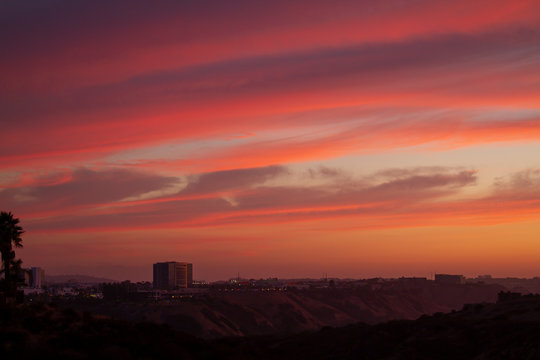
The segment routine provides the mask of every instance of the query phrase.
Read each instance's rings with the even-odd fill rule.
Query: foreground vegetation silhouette
[[[0,273],[4,275],[1,281],[0,290],[8,301],[15,298],[17,294],[17,284],[19,281],[22,261],[15,258],[15,253],[14,248],[22,248],[22,240],[21,236],[24,232],[23,228],[19,225],[20,221],[17,217],[16,219],[11,212],[6,212],[2,211],[0,214],[0,251],[2,263],[2,269]]]
[[[167,326],[150,323],[137,323],[96,316],[43,304],[29,305],[3,304],[0,308],[0,352],[8,358],[26,359],[37,358],[78,359],[159,359],[166,356],[181,359],[390,359],[537,359],[540,355],[540,296],[530,296],[495,304],[478,304],[466,306],[462,311],[421,317],[417,320],[403,320],[374,325],[360,323],[339,328],[326,327],[318,331],[280,336],[234,337],[211,340],[205,340],[174,330]]]

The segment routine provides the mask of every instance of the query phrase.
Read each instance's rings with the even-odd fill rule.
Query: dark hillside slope
[[[393,321],[372,326],[364,324],[358,324],[340,328],[326,328],[315,333],[307,333],[281,338],[256,338],[242,344],[251,350],[251,357],[262,359],[460,359],[540,359],[540,296],[531,296],[495,304],[479,304],[467,305],[462,311],[431,316],[424,316],[414,321]],[[230,357],[234,358],[235,354],[230,353]]]
[[[417,359],[540,359],[540,297],[533,296],[494,304],[469,305],[457,312],[424,316],[417,320],[400,320],[375,325],[359,324],[338,328],[327,327],[318,331],[286,336],[240,337],[204,340],[171,330],[168,326],[145,323],[135,323],[98,317],[43,305],[0,307],[0,350],[4,358],[23,359],[46,358],[69,359],[160,359],[167,357],[182,359]]]
[[[0,306],[0,353],[2,359],[155,359],[172,356],[182,359],[218,359],[218,354],[212,351],[204,341],[189,335],[172,330],[168,326],[149,323],[132,323],[125,321],[93,316],[87,313],[82,313],[67,309],[62,310],[46,305],[39,304],[35,305]]]
[[[215,338],[225,336],[241,336],[295,333],[311,330],[317,330],[325,326],[337,327],[360,322],[371,324],[397,319],[416,319],[422,315],[461,309],[465,303],[494,302],[503,288],[497,285],[470,285],[442,286],[435,285],[412,289],[392,288],[376,290],[365,288],[293,290],[282,292],[249,292],[214,294],[186,301],[175,301],[168,303],[116,303],[98,302],[74,304],[70,303],[65,306],[75,306],[78,310],[116,317],[132,321],[149,321],[168,324],[175,329],[187,332],[205,338]]]

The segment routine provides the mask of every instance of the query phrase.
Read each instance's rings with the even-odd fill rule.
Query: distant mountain
[[[74,274],[69,275],[46,275],[46,282],[55,284],[62,283],[82,283],[95,284],[104,283],[119,282],[116,280],[112,280],[112,279],[96,277],[88,275]]]

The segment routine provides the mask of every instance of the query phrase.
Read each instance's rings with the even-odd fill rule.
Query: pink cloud
[[[0,148],[4,155],[0,167],[7,168],[30,166],[46,163],[50,166],[70,165],[74,162],[100,161],[106,156],[125,149],[136,149],[165,143],[228,136],[232,133],[254,133],[352,121],[347,109],[356,108],[361,112],[378,107],[382,117],[385,108],[402,108],[455,110],[459,120],[468,121],[469,112],[495,105],[509,109],[537,109],[538,90],[535,85],[538,80],[535,70],[537,66],[538,28],[527,21],[510,25],[504,20],[505,26],[487,26],[480,32],[461,31],[458,25],[443,33],[421,32],[419,36],[369,42],[347,42],[331,47],[316,46],[293,52],[283,50],[226,60],[218,58],[184,67],[179,66],[164,70],[148,66],[134,76],[88,86],[83,84],[64,92],[26,92],[22,94],[12,90],[1,99],[2,116],[9,120],[4,126]],[[530,135],[514,126],[500,128],[498,120],[475,126],[462,126],[454,120],[448,123],[459,127],[449,129],[458,133],[453,142],[456,146],[505,139],[505,134],[516,140],[539,139],[535,130]],[[322,138],[320,148],[305,142],[291,145],[291,151],[303,154],[299,159],[331,157],[351,151],[350,137],[343,140],[327,139],[336,145],[330,149]],[[413,121],[409,117],[400,129],[413,143],[422,143],[441,136],[442,131],[431,124],[438,119],[423,122]],[[529,3],[524,2],[507,7],[491,8],[496,13],[531,15]],[[342,112],[341,116],[324,117],[331,109]],[[266,165],[253,160],[241,167],[250,167]],[[384,121],[373,120],[374,126],[380,129],[386,127]],[[285,156],[276,156],[274,163],[286,162]],[[391,137],[393,133],[382,132],[379,140]],[[426,5],[434,11],[443,11],[436,5]],[[530,119],[529,127],[536,128],[536,119]],[[492,23],[501,18],[486,15]],[[486,128],[493,128],[493,134],[488,136]],[[415,16],[417,11],[404,9]],[[215,164],[205,170],[216,170]],[[22,142],[27,143],[24,147],[16,146]],[[310,113],[310,117],[295,115]],[[79,11],[75,5],[70,11]]]

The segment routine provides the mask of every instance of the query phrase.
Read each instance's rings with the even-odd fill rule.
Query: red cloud
[[[293,15],[299,10],[288,3],[277,3],[270,9],[253,8],[255,17],[239,21],[231,5],[230,33],[225,35],[220,27],[208,28],[199,35],[187,36],[180,33],[162,42],[167,50],[169,41],[178,49],[198,47],[197,40],[219,52],[220,44],[204,42],[217,34],[240,45],[245,26],[254,26],[252,36],[267,40],[268,49],[230,58],[217,55],[193,60],[188,67],[179,64],[156,66],[155,62],[132,63],[122,50],[117,55],[122,66],[101,62],[87,55],[94,47],[109,54],[110,47],[119,48],[118,40],[128,36],[121,31],[105,38],[105,46],[87,35],[89,29],[100,31],[136,24],[150,30],[141,41],[149,45],[170,24],[180,20],[173,14],[200,14],[201,9],[194,5],[184,13],[163,13],[153,8],[149,13],[136,4],[127,18],[116,6],[104,3],[89,10],[84,3],[60,10],[45,6],[38,11],[55,13],[57,17],[41,17],[28,28],[14,26],[20,33],[9,36],[4,67],[12,70],[13,80],[7,79],[1,101],[4,123],[0,146],[3,155],[0,168],[70,166],[96,161],[122,150],[195,139],[209,139],[247,132],[263,133],[277,129],[284,130],[353,120],[349,117],[324,117],[331,108],[345,113],[352,107],[370,109],[399,108],[454,109],[465,122],[470,110],[497,107],[513,108],[518,113],[522,108],[537,109],[537,54],[539,31],[535,23],[537,2],[455,2],[447,7],[424,1],[420,7],[397,7],[351,2],[339,8],[316,2],[300,23]],[[339,134],[342,139],[321,139],[320,148],[305,141],[289,142],[291,159],[279,154],[273,162],[258,162],[267,152],[250,161],[247,156],[243,167],[341,155],[354,149],[356,140]],[[507,139],[537,139],[536,120],[531,118],[532,135],[515,127],[500,128],[497,120],[477,128],[467,125],[457,128],[455,139],[447,139],[456,146]],[[371,8],[367,21],[378,31],[359,31],[346,41],[325,43],[336,37],[321,38],[313,35],[322,23],[358,24],[357,17],[368,16],[356,7]],[[405,121],[399,134],[409,138],[404,145],[429,142],[432,137],[441,138],[440,132],[431,124],[436,118],[424,123]],[[293,52],[270,39],[265,27],[312,36],[311,45]],[[108,9],[111,19],[122,18],[119,23],[107,20],[98,30],[83,17],[70,33],[63,31],[64,21],[72,22],[87,10],[96,11],[100,6]],[[47,51],[63,47],[86,39],[80,50],[85,56],[64,58],[77,69],[47,59]],[[378,132],[380,139],[368,139],[368,146],[395,135],[391,132]],[[32,37],[38,29],[52,34],[35,44]],[[13,15],[9,6],[4,15],[14,24],[22,18]],[[267,14],[273,12],[289,14],[280,22]],[[178,16],[189,26],[199,30],[200,23]],[[34,89],[32,83],[36,78],[48,88]],[[176,58],[156,53],[156,61]],[[209,19],[222,18],[222,13],[210,12]],[[418,22],[419,18],[437,18],[436,22]],[[342,14],[336,18],[324,16],[336,11]],[[296,117],[301,112],[310,112],[312,117]],[[89,70],[91,59],[96,60],[97,68]],[[231,168],[212,164],[205,169]],[[55,73],[71,83],[62,85]],[[35,75],[36,69],[46,69],[46,74]],[[39,59],[33,70],[27,62]]]

